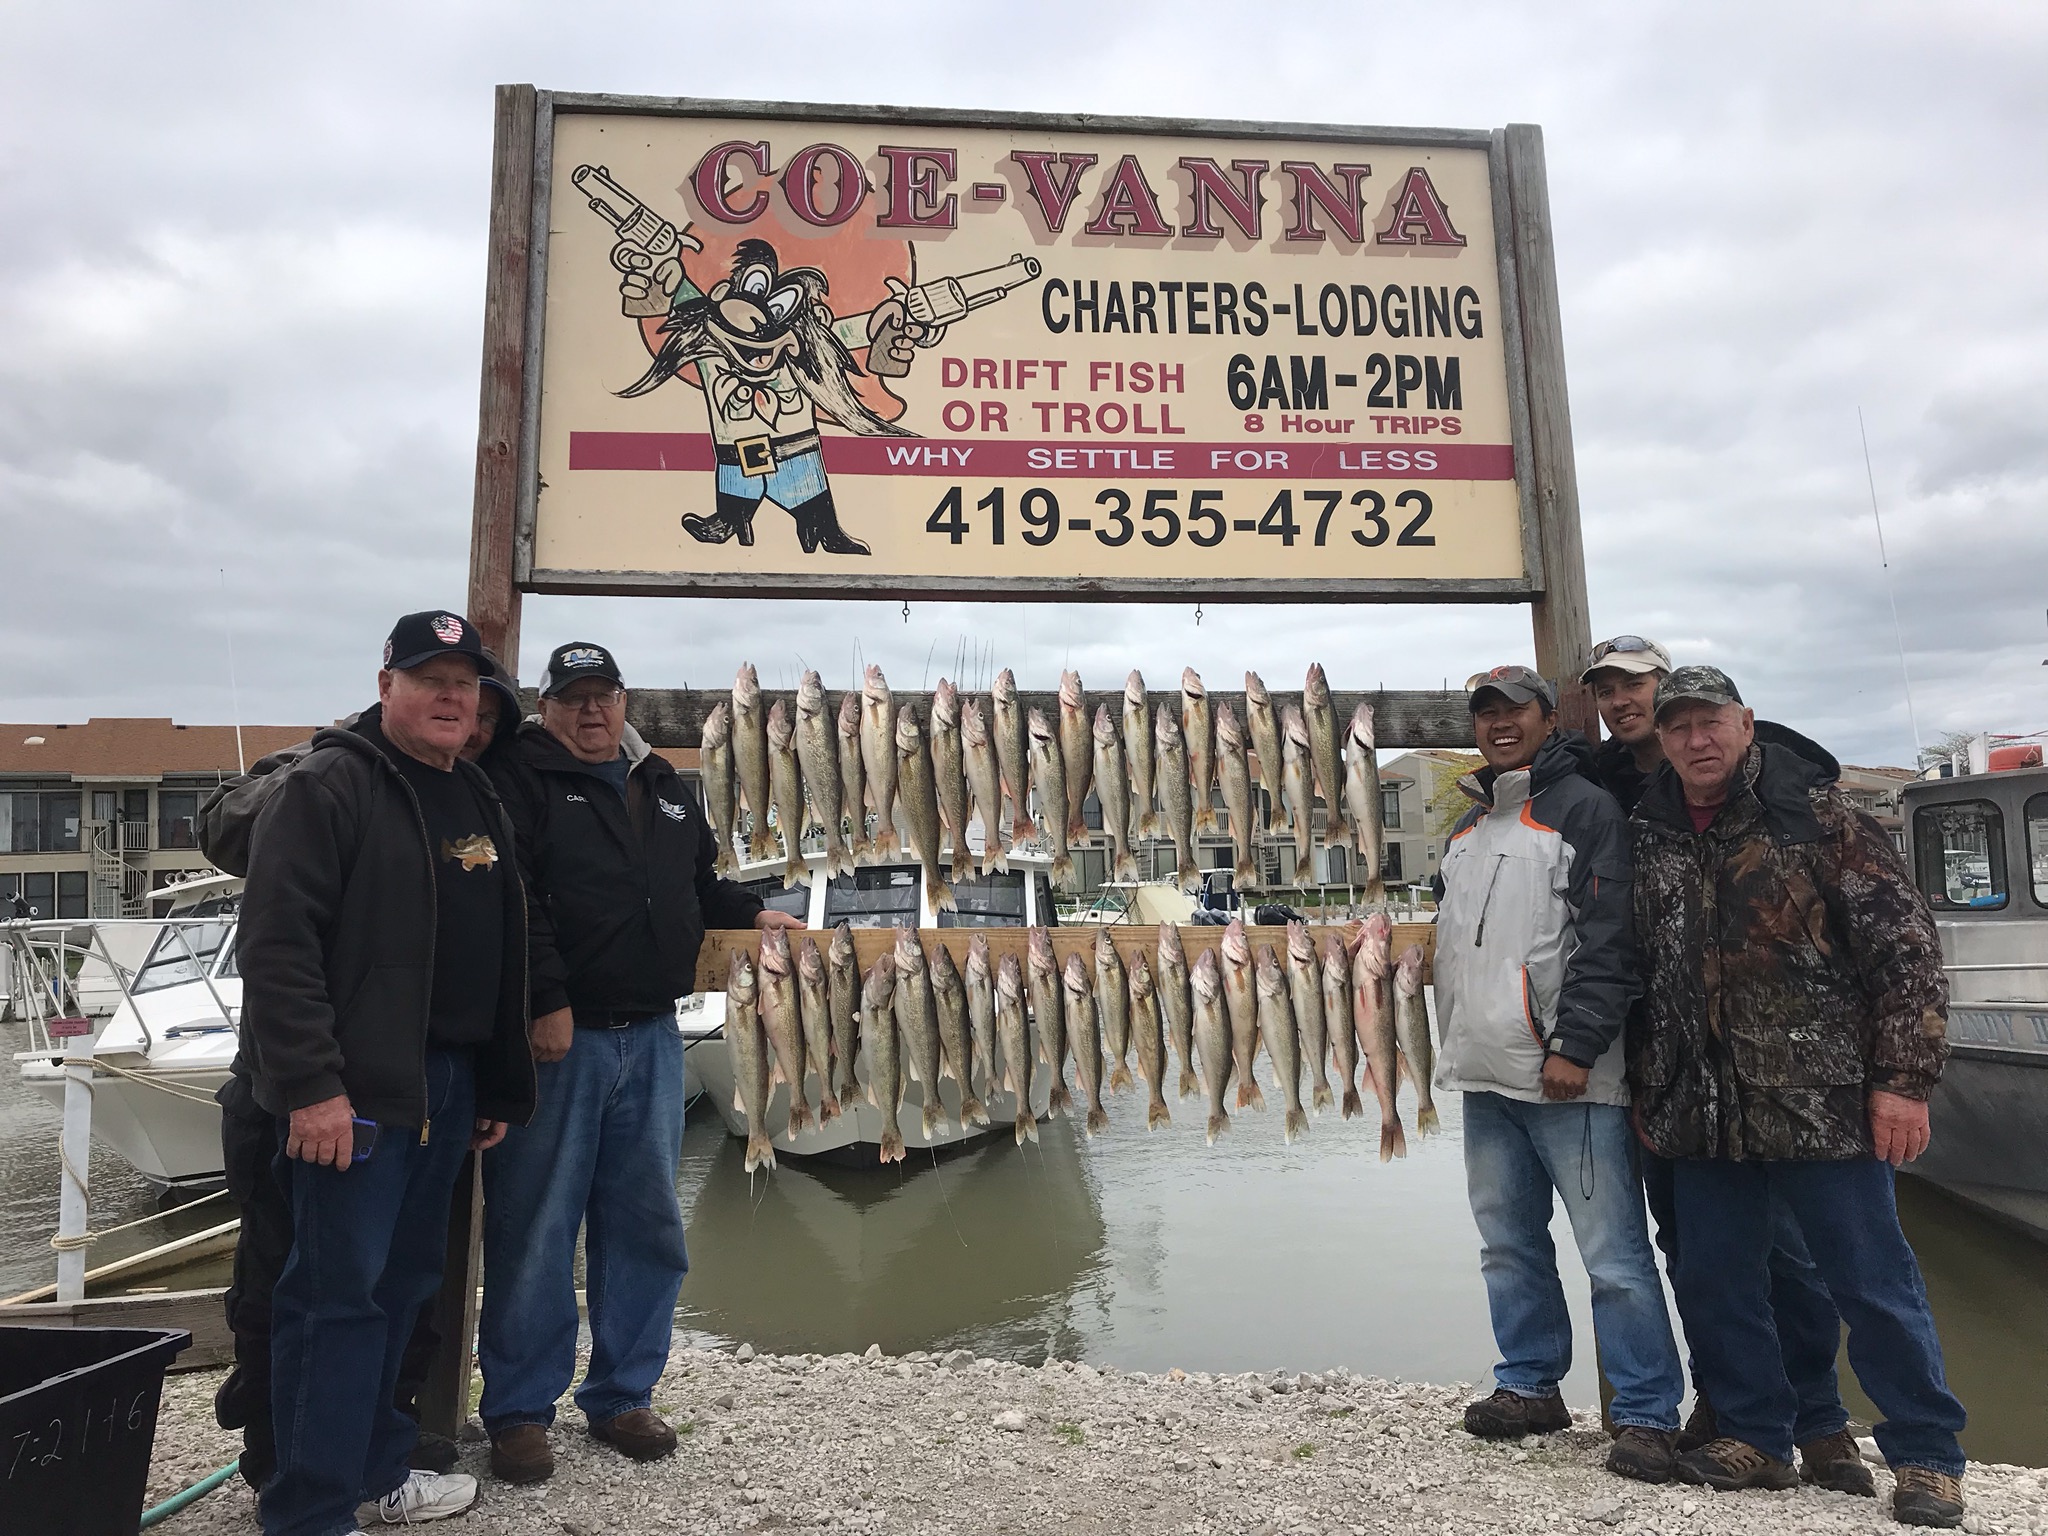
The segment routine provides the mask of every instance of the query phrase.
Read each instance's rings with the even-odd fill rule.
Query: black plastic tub
[[[130,1328],[45,1328],[0,1326],[0,1531],[10,1536],[136,1536],[139,1527],[164,1375],[173,1358],[192,1342],[186,1331]]]

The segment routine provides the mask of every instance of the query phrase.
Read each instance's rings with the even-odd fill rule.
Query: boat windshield
[[[938,927],[1022,927],[1025,921],[1025,874],[1021,871],[1010,871],[953,880],[952,886],[957,906],[955,911],[940,911],[937,915]]]
[[[810,905],[810,893],[807,886],[786,887],[781,875],[739,882],[743,889],[760,900],[770,909],[807,919]]]
[[[214,964],[225,947],[229,951],[225,974],[234,975],[232,937],[236,926],[235,913],[240,900],[236,895],[205,900],[167,920],[132,982],[131,991],[138,994],[194,981],[215,971]]]
[[[923,873],[917,864],[864,866],[831,878],[826,888],[822,926],[830,929],[843,919],[855,928],[918,927],[920,887]]]

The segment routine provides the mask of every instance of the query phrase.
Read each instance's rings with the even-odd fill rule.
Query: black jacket
[[[425,1058],[437,917],[433,864],[418,801],[402,776],[363,731],[382,717],[374,706],[352,728],[320,730],[306,755],[271,779],[248,835],[247,883],[235,947],[244,990],[238,1065],[247,1068],[257,1103],[276,1116],[347,1093],[357,1117],[414,1127],[426,1122]],[[506,881],[504,961],[495,1034],[476,1051],[477,1115],[524,1124],[535,1107],[536,1085],[527,1027],[526,914],[520,881]],[[457,765],[501,823],[497,840],[509,851],[515,836],[487,776],[472,764]]]
[[[490,766],[513,824],[520,865],[528,888],[533,1011],[536,1017],[571,1006],[582,1023],[598,1023],[600,1013],[662,1013],[693,991],[697,957],[707,927],[748,928],[764,905],[737,885],[714,875],[715,845],[700,804],[666,760],[652,753],[629,727],[624,746],[630,763],[627,800],[531,719]]]

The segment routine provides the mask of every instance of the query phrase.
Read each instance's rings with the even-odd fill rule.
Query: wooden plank
[[[209,1289],[87,1299],[70,1303],[46,1303],[0,1307],[0,1326],[101,1328],[106,1327],[182,1329],[192,1333],[193,1344],[177,1357],[170,1370],[191,1371],[232,1363],[234,1341],[225,1319],[224,1288]]]
[[[1552,233],[1541,129],[1532,124],[1509,125],[1503,135],[1511,211],[1521,340],[1526,370],[1531,458],[1542,560],[1543,593],[1531,604],[1537,670],[1559,682],[1562,723],[1597,737],[1598,722],[1589,691],[1577,679],[1589,659],[1592,641]]]
[[[535,91],[530,85],[510,85],[497,88],[480,395],[467,612],[485,642],[511,669],[517,667],[522,599],[515,579],[515,547],[527,342],[535,109]]]
[[[800,573],[604,571],[547,568],[528,570],[520,579],[525,590],[552,594],[777,598],[855,597],[928,601],[1099,601],[1166,603],[1218,602],[1249,603],[1339,602],[1416,603],[1530,601],[1535,589],[1527,578],[1280,578],[1238,581],[1228,577],[987,577],[890,575],[884,583],[871,575],[825,571]]]
[[[1063,964],[1071,953],[1092,957],[1098,933],[1106,931],[1126,962],[1140,951],[1155,961],[1159,928],[1154,925],[1108,925],[1076,924],[1048,929],[1056,958]],[[964,972],[969,947],[976,934],[986,938],[994,964],[1011,954],[1024,964],[1029,930],[1018,928],[948,928],[918,930],[928,954],[933,944],[944,945]],[[724,992],[732,955],[743,951],[758,960],[760,935],[756,930],[714,930],[707,932],[697,961],[696,992]],[[1391,948],[1396,956],[1413,943],[1424,946],[1425,980],[1433,979],[1434,925],[1429,923],[1395,923]],[[893,947],[901,930],[894,928],[853,929],[856,957],[863,971]],[[1182,925],[1177,928],[1191,967],[1203,953],[1219,944],[1225,931],[1220,925]],[[1254,949],[1270,944],[1284,956],[1286,929],[1263,925],[1248,929]],[[1310,931],[1319,948],[1325,935],[1333,932],[1348,937],[1356,930],[1350,925],[1310,924]]]
[[[1390,749],[1442,747],[1472,752],[1474,745],[1467,699],[1462,689],[1445,690],[1332,691],[1340,732],[1361,700],[1373,704],[1378,745]],[[639,688],[628,686],[627,718],[650,744],[668,747],[697,746],[705,717],[719,702],[730,700],[730,689]],[[1116,691],[1090,691],[1086,696],[1090,719],[1097,704],[1107,704],[1120,722],[1123,696],[1120,686]],[[1057,720],[1057,694],[1050,692],[1024,692],[1020,696],[1025,708],[1036,708]],[[895,691],[896,703],[916,706],[921,719],[929,719],[930,693]],[[1179,711],[1180,692],[1149,691],[1148,708],[1154,712],[1163,705]],[[1243,718],[1243,693],[1210,690],[1211,706],[1227,701]],[[777,697],[794,704],[794,692],[764,688],[763,714]],[[1299,692],[1274,691],[1275,710],[1300,701]],[[523,708],[529,713],[538,707],[531,689],[522,692]],[[831,705],[836,710],[840,690],[833,689]],[[630,678],[631,662],[622,663]]]
[[[472,1341],[475,1337],[480,1292],[474,1280],[481,1272],[481,1257],[483,1194],[480,1159],[473,1153],[466,1156],[452,1196],[449,1228],[444,1253],[444,1282],[432,1302],[434,1326],[441,1343],[430,1365],[418,1401],[424,1431],[455,1440],[469,1415],[469,1393],[473,1367]]]

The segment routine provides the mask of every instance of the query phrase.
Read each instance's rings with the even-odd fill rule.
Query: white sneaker
[[[376,1517],[386,1525],[407,1525],[443,1519],[464,1513],[475,1503],[478,1493],[478,1482],[473,1476],[457,1473],[441,1474],[415,1469],[410,1472],[407,1481],[375,1503]]]

